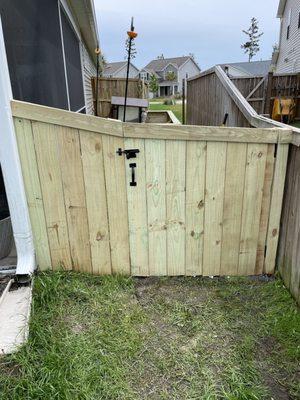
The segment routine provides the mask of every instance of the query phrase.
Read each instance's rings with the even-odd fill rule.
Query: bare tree
[[[243,34],[244,33],[248,36],[248,40],[243,44],[241,46],[242,50],[243,48],[246,55],[248,52],[248,59],[250,63],[252,59],[259,51],[260,49],[259,40],[260,42],[260,37],[264,34],[263,32],[259,33],[258,21],[254,16],[251,20],[251,24],[248,30],[243,30]]]

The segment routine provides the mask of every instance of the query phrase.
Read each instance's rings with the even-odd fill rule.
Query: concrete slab
[[[32,287],[31,286],[23,286],[14,290],[10,289],[5,295],[0,305],[0,352],[3,354],[8,354],[15,351],[27,340],[29,329],[29,322],[32,294]]]

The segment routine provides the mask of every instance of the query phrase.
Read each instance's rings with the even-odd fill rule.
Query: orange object
[[[129,38],[134,39],[139,35],[135,32],[133,31],[128,31],[127,33],[129,37]]]
[[[288,98],[290,99],[275,98],[272,113],[272,119],[282,122],[284,119],[288,119],[289,121],[293,119],[295,110],[295,103],[294,99]]]
[[[98,54],[96,55],[100,54],[100,48],[96,48],[95,50],[95,54]]]

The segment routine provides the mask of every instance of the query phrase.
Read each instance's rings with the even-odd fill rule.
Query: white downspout
[[[12,99],[12,93],[3,34],[1,19],[0,17],[0,160],[9,207],[17,254],[17,263],[16,274],[21,275],[33,274],[36,264],[32,233],[23,180],[17,144],[10,103]]]

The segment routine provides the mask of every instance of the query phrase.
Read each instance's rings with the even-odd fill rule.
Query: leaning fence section
[[[123,273],[137,276],[160,275],[249,275],[274,272],[283,191],[290,133],[283,130],[265,129],[202,127],[149,124],[127,124],[14,101],[12,106],[36,249],[40,268],[63,268],[100,274]]]

